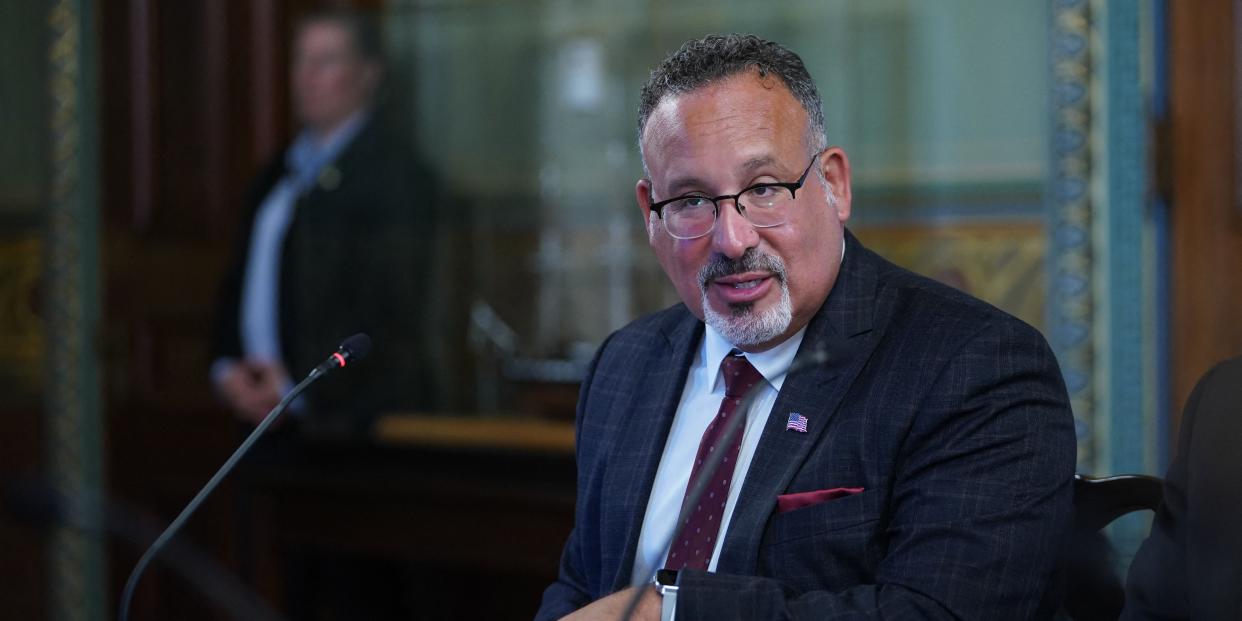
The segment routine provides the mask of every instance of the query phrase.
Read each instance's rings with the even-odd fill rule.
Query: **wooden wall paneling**
[[[250,32],[249,49],[253,50],[248,84],[250,97],[257,102],[268,102],[267,105],[256,104],[251,107],[251,123],[252,127],[249,153],[252,161],[259,162],[271,157],[280,146],[280,138],[282,133],[281,110],[287,109],[287,102],[282,96],[287,90],[283,83],[286,72],[282,72],[284,52],[272,43],[283,39],[283,30],[281,3],[276,0],[256,0],[251,3],[249,20]]]
[[[38,528],[14,517],[6,506],[0,513],[0,550],[4,551],[4,561],[0,563],[0,602],[5,616],[15,619],[45,619],[44,607],[40,595],[46,591],[45,537]],[[21,409],[6,406],[0,413],[0,437],[4,437],[4,450],[0,452],[0,480],[7,484],[15,480],[38,477],[43,437],[41,426],[41,411],[37,405]],[[8,491],[0,487],[0,493]]]
[[[203,116],[205,159],[203,170],[205,198],[205,212],[207,231],[217,224],[223,214],[234,211],[225,207],[226,202],[236,202],[238,198],[229,195],[235,191],[235,184],[227,183],[230,140],[229,123],[232,111],[228,105],[233,91],[230,76],[233,65],[229,49],[235,34],[229,20],[230,2],[211,2],[204,5],[204,36],[203,61],[204,69]]]
[[[125,98],[130,112],[128,129],[130,153],[129,185],[130,191],[129,211],[131,219],[128,223],[135,229],[144,229],[149,225],[152,209],[154,178],[153,146],[156,108],[153,99],[155,88],[153,81],[153,66],[159,50],[155,47],[156,38],[153,33],[152,6],[151,0],[128,0],[128,75],[130,82],[128,86],[129,97]]]
[[[147,0],[101,4],[105,78],[102,118],[109,183],[105,192],[105,324],[110,491],[116,498],[164,521],[171,519],[233,449],[237,440],[234,422],[213,400],[208,386],[209,343],[217,289],[231,246],[244,185],[258,164],[250,148],[251,109],[266,109],[272,104],[253,100],[245,87],[251,82],[250,45],[284,46],[280,37],[260,42],[250,36],[251,5],[240,1],[158,3]],[[145,578],[134,607],[139,618],[215,619],[220,614],[194,590],[157,564]],[[230,491],[226,484],[188,526],[184,537],[229,566],[233,565],[235,520]],[[141,550],[117,544],[110,567],[114,598]]]
[[[1238,210],[1237,145],[1234,132],[1237,127],[1235,47],[1238,43],[1233,0],[1201,0],[1194,2],[1169,2],[1171,107],[1169,167],[1171,171],[1171,207],[1172,385],[1175,434],[1181,411],[1195,383],[1215,362],[1242,354],[1242,215]]]

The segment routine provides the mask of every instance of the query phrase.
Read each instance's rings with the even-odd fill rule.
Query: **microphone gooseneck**
[[[722,463],[726,451],[714,451],[705,459],[698,478],[692,481],[684,500],[673,529],[660,547],[661,553],[655,556],[656,560],[666,558],[677,533],[677,527],[689,518],[690,508],[698,505]],[[636,573],[639,577],[631,586],[635,588],[621,616],[619,621],[630,621],[642,597],[650,575],[654,572],[655,567],[643,567],[643,571]],[[785,373],[786,377],[804,369],[826,363],[829,357],[825,351],[816,349],[799,356],[786,367]],[[742,416],[734,416],[728,419],[721,436],[721,445],[726,446],[733,442],[735,435],[740,432],[743,422],[749,418],[749,414]],[[746,392],[737,410],[747,414],[766,382],[758,382]]]
[[[334,354],[310,372],[304,379],[291,389],[257,426],[178,515],[150,546],[136,564],[127,581],[121,597],[118,616],[118,621],[128,621],[130,605],[137,585],[143,573],[154,558],[168,543],[196,511],[205,499],[236,466],[257,441],[274,423],[294,400],[310,385],[331,371],[344,367],[351,362],[360,360],[370,352],[372,341],[366,334],[358,333],[345,340]]]

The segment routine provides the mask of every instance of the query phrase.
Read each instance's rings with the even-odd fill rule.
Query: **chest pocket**
[[[829,500],[783,513],[777,513],[771,518],[767,535],[769,544],[774,544],[808,538],[820,533],[827,533],[879,520],[881,511],[880,502],[882,489],[869,489],[858,493]]]
[[[760,552],[760,574],[786,580],[803,590],[826,588],[831,584],[834,589],[870,581],[883,554],[882,499],[886,490],[877,488],[784,513],[774,513],[769,523]]]

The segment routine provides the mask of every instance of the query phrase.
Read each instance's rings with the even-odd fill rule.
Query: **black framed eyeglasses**
[[[797,192],[803,185],[820,152],[815,154],[796,182],[780,183],[761,183],[750,186],[738,193],[713,197],[697,194],[684,195],[652,204],[650,209],[661,218],[668,233],[676,239],[695,239],[711,233],[718,219],[721,201],[734,200],[736,210],[755,227],[764,228],[778,226],[788,221],[788,208],[794,201]]]

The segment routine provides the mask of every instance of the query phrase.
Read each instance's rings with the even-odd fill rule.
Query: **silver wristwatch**
[[[662,599],[661,608],[661,621],[675,621],[676,605],[677,596],[679,587],[677,583],[678,572],[674,570],[660,569],[656,574],[654,584]]]

